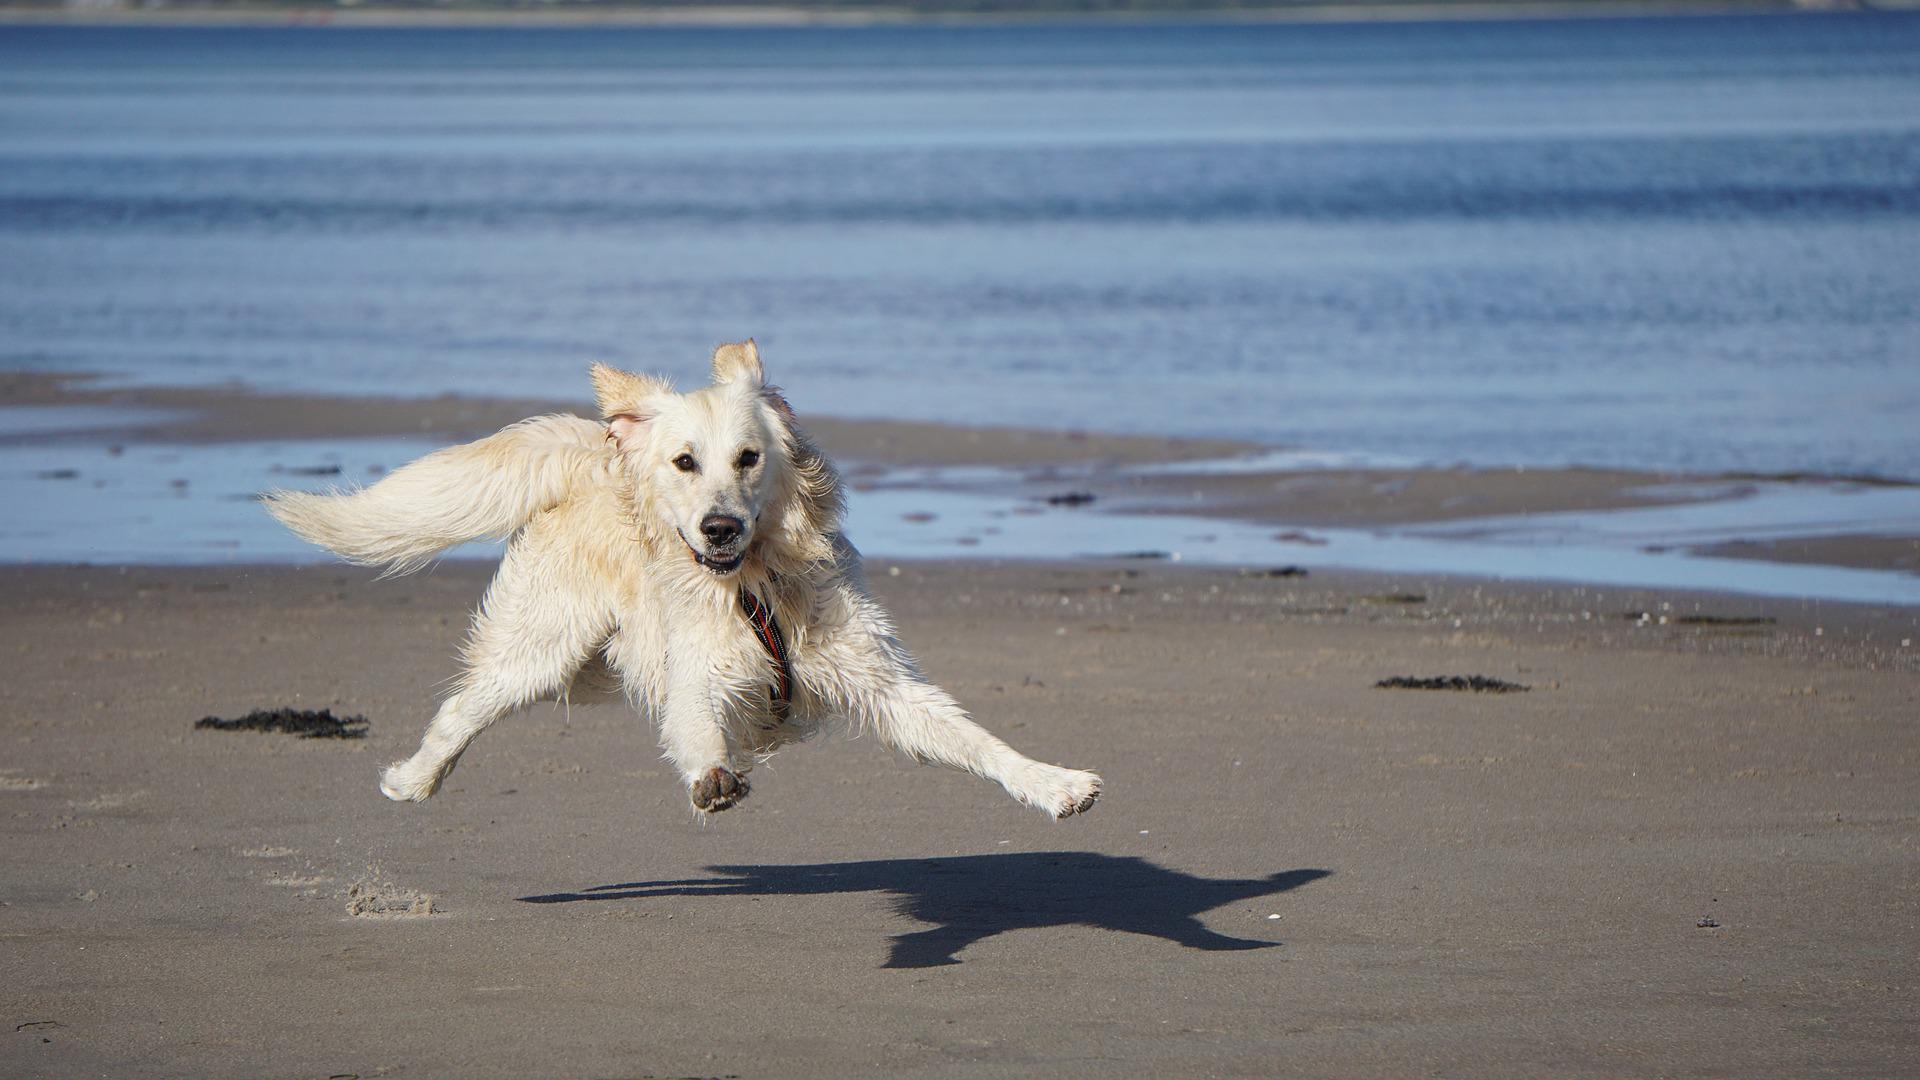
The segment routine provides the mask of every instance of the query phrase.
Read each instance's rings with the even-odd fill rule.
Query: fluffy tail
[[[266,509],[298,535],[361,565],[384,565],[388,574],[404,574],[420,568],[445,549],[472,540],[507,536],[542,511],[564,501],[574,485],[587,477],[601,454],[606,429],[601,424],[575,416],[553,415],[525,420],[481,440],[440,450],[398,469],[369,488],[316,494],[278,490],[265,495]]]

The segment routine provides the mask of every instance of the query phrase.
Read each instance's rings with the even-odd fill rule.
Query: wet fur
[[[417,802],[430,797],[487,725],[536,700],[617,690],[656,721],[664,750],[700,811],[722,811],[748,796],[747,770],[781,746],[831,725],[867,732],[917,760],[957,768],[999,782],[1016,800],[1059,817],[1087,810],[1102,791],[1100,777],[1027,759],[975,723],[951,697],[924,678],[865,585],[857,553],[840,533],[844,498],[836,471],[803,432],[779,392],[768,385],[752,341],[716,349],[713,386],[680,395],[662,380],[596,365],[591,374],[604,422],[563,415],[532,418],[484,439],[432,453],[365,489],[325,494],[275,492],[266,507],[293,531],[356,562],[408,573],[451,545],[482,537],[512,537],[473,623],[461,676],[438,710],[416,754],[385,769],[380,789],[391,799]],[[785,720],[774,718],[767,699],[772,664],[738,609],[738,590],[744,586],[771,605],[786,635],[794,679],[793,700]],[[739,537],[701,531],[713,522],[740,522]]]

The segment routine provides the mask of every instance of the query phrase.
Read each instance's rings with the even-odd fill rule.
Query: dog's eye
[[[737,467],[743,470],[751,468],[759,462],[760,454],[756,450],[748,449],[741,452],[737,460]]]
[[[672,464],[682,472],[693,472],[697,470],[698,466],[697,462],[692,455],[684,453],[672,459]]]

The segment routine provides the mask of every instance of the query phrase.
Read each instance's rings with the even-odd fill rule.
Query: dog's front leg
[[[667,693],[661,724],[661,740],[667,757],[680,772],[689,789],[690,799],[696,809],[709,813],[728,809],[746,797],[750,789],[744,775],[731,769],[731,753],[713,684],[716,673],[698,656],[669,656]]]
[[[1102,792],[1102,778],[1091,772],[1053,766],[1025,757],[979,725],[950,695],[927,680],[899,642],[885,629],[884,616],[869,612],[873,626],[852,625],[821,646],[823,697],[857,726],[872,730],[885,744],[921,762],[945,765],[996,781],[1018,801],[1061,818],[1089,810]]]

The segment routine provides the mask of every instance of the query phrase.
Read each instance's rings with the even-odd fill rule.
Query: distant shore
[[[1098,11],[1042,6],[1024,10],[947,10],[940,6],[844,7],[829,5],[614,5],[553,9],[477,7],[428,8],[307,4],[125,6],[113,4],[62,6],[0,5],[0,24],[45,25],[383,27],[754,27],[1031,24],[1049,22],[1296,22],[1301,23],[1593,18],[1818,13],[1898,9],[1901,5],[1878,4],[1870,8],[1842,2],[1672,0],[1579,2],[1575,0],[1496,2],[1456,3],[1320,3],[1281,7],[1172,7]]]

